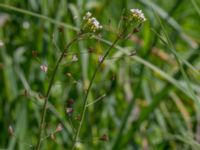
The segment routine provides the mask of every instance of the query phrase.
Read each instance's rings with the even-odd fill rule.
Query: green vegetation
[[[59,0],[42,0],[38,1],[30,0],[0,0],[0,7],[0,127],[0,150],[36,150],[61,150],[65,149],[90,150],[131,150],[135,149],[150,150],[181,149],[186,150],[200,150],[200,42],[200,2],[196,0],[175,0],[171,1],[153,0]],[[132,25],[133,18],[127,18],[127,12],[133,8],[141,9],[147,20],[143,23],[140,17],[140,23]],[[86,24],[88,20],[83,18],[89,10],[96,19]],[[99,21],[100,25],[95,21]]]

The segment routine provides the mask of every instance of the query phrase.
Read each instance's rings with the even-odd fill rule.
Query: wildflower
[[[45,65],[41,65],[40,68],[42,71],[46,73],[48,71],[48,67]]]
[[[56,132],[59,132],[63,130],[63,128],[62,124],[59,123],[56,129]]]
[[[131,18],[134,19],[135,19],[141,23],[146,21],[146,19],[142,11],[143,10],[137,9],[130,9],[131,14]]]
[[[72,75],[73,74],[69,73],[64,74],[68,77],[72,77]]]
[[[89,12],[87,12],[85,16],[83,18],[82,31],[85,32],[92,32],[94,33],[100,30],[101,28],[102,30],[102,25],[100,25],[99,21],[94,17],[91,16],[93,15]]]
[[[73,55],[72,58],[72,62],[77,62],[78,61],[78,57],[75,55]]]
[[[73,18],[75,21],[78,17],[79,16],[74,16]]]
[[[101,63],[103,59],[103,56],[99,56],[98,59],[99,63]]]
[[[74,112],[73,108],[69,107],[67,108],[66,109],[66,113],[68,114],[72,114],[73,110]]]
[[[0,40],[0,48],[4,46],[4,42]]]
[[[30,27],[30,23],[28,21],[24,21],[26,22],[23,22],[23,28],[25,29],[29,29]]]
[[[87,12],[85,16],[82,18],[85,20],[89,19],[92,15],[90,12]]]

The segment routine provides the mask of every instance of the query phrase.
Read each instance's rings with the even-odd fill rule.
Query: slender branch
[[[90,91],[95,78],[98,71],[106,58],[110,52],[112,48],[113,48],[120,38],[121,37],[117,37],[115,41],[113,43],[108,49],[100,62],[96,68],[91,79],[90,83],[88,88],[84,99],[83,106],[81,113],[81,117],[80,121],[76,134],[75,133],[74,141],[72,149],[73,150],[75,149],[76,142],[80,132],[83,122],[85,115],[86,110],[87,108],[87,104],[88,96]]]
[[[102,59],[99,63],[94,72],[92,77],[88,88],[85,96],[82,109],[81,113],[81,117],[79,125],[76,133],[74,137],[74,141],[72,149],[73,150],[75,149],[76,145],[77,137],[78,139],[79,135],[83,122],[85,115],[85,114],[87,107],[87,103],[89,94],[91,90],[91,88],[95,79],[96,75],[100,68],[103,63],[109,54],[112,49],[123,36],[124,38],[124,35],[126,32],[130,24],[130,21],[125,27],[123,31],[122,32],[118,34],[116,38],[112,44],[107,50]]]
[[[49,98],[52,87],[55,77],[56,73],[61,62],[64,57],[66,52],[73,43],[78,40],[79,37],[81,33],[79,34],[67,44],[65,49],[63,51],[59,58],[53,71],[53,72],[48,88],[45,98],[45,99],[42,110],[42,116],[39,129],[39,135],[36,147],[36,150],[39,150],[41,145],[42,139],[43,131],[45,124],[45,120],[47,107],[47,103]]]
[[[106,95],[107,94],[104,94],[92,102],[87,104],[86,106],[89,107],[89,106],[94,104],[98,102],[103,99]]]

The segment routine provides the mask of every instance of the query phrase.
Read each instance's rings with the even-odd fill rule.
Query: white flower
[[[93,15],[89,12],[87,12],[85,16],[83,18],[84,22],[83,23],[83,29],[82,27],[83,31],[90,32],[95,32],[103,28],[102,25],[100,25],[99,21],[94,17],[91,16]]]
[[[28,21],[24,21],[26,22],[22,22],[24,23],[22,24],[24,29],[29,29],[30,27],[30,23]]]
[[[73,108],[68,107],[67,109],[66,107],[66,113],[69,114],[70,114],[74,111]]]
[[[83,19],[86,20],[92,16],[93,15],[89,12],[87,12],[85,16],[84,15]]]
[[[48,67],[45,65],[41,65],[40,68],[43,72],[47,72],[48,71]]]
[[[78,60],[78,57],[75,55],[72,56],[72,61],[75,62],[79,61]]]
[[[131,15],[133,18],[137,19],[142,22],[146,21],[146,19],[142,11],[143,10],[137,9],[130,9]]]
[[[75,21],[78,17],[79,16],[74,16],[73,18]]]
[[[99,26],[99,22],[95,19],[97,18],[92,17],[91,19],[91,23],[92,22],[94,26],[98,27]]]
[[[95,33],[96,31],[97,30],[102,29],[102,27],[99,22],[98,22],[96,18],[92,17],[93,18],[89,19],[89,21],[91,24],[91,28],[92,28]]]
[[[0,40],[0,48],[4,46],[4,42]]]
[[[98,59],[100,64],[102,62],[103,58],[103,56],[99,56]]]
[[[60,124],[57,125],[56,132],[59,132],[63,130],[63,128],[62,124],[58,123]]]

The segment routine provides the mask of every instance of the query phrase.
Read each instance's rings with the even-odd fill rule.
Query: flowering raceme
[[[99,21],[94,17],[91,16],[93,15],[89,12],[88,11],[84,17],[83,16],[83,21],[82,28],[81,28],[83,32],[90,32],[88,33],[92,32],[94,33],[102,29],[102,25],[100,25]]]
[[[131,19],[137,20],[139,23],[142,23],[146,21],[146,19],[142,11],[143,10],[137,9],[130,9],[130,13],[132,13],[130,15]]]

